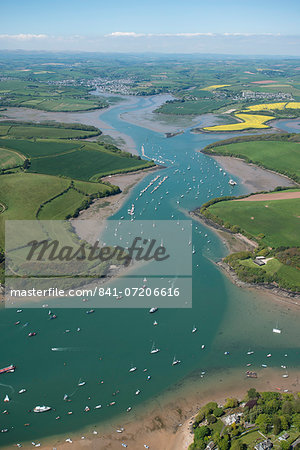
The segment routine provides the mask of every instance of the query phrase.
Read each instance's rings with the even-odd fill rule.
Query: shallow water
[[[246,364],[251,360],[246,353],[250,349],[256,352],[251,356],[252,368],[259,367],[263,364],[280,369],[282,363],[292,368],[299,368],[299,313],[263,300],[261,295],[243,290],[235,286],[218,270],[213,262],[225,255],[225,247],[214,233],[198,223],[194,223],[193,237],[196,253],[193,257],[193,309],[161,309],[153,316],[143,309],[100,309],[91,315],[86,315],[84,310],[57,310],[58,320],[49,320],[46,310],[25,310],[19,314],[12,310],[0,311],[0,326],[2,337],[0,360],[0,367],[13,363],[18,367],[14,374],[0,375],[0,400],[8,393],[11,402],[3,405],[3,409],[8,409],[10,415],[1,415],[1,428],[9,428],[10,432],[0,435],[0,445],[30,440],[74,430],[115,417],[130,407],[142,404],[146,406],[148,400],[164,392],[195,371],[206,371],[204,379],[217,370],[221,372],[226,368],[239,369],[243,378]],[[188,128],[183,134],[167,139],[164,135],[126,122],[118,117],[129,108],[124,103],[102,114],[101,120],[133,138],[139,150],[143,144],[147,156],[161,160],[165,168],[159,171],[160,176],[169,176],[165,183],[152,194],[148,191],[141,197],[137,196],[155,175],[150,174],[134,187],[121,209],[113,218],[127,217],[127,211],[134,202],[136,219],[180,219],[186,219],[186,213],[213,197],[230,194],[241,194],[245,192],[240,183],[233,188],[228,185],[229,178],[238,179],[220,171],[217,163],[209,157],[196,151],[213,141],[226,138],[227,134],[192,134]],[[56,411],[43,414],[28,413],[35,405],[51,405]],[[141,109],[149,105],[149,99],[140,98],[130,109]],[[158,354],[150,356],[149,352],[153,340],[161,350]],[[282,335],[271,333],[274,326],[282,328]],[[26,338],[29,331],[37,331],[38,335],[31,339]],[[172,368],[174,355],[183,362]],[[133,373],[127,372],[133,364],[139,369]],[[72,402],[63,401],[64,394],[68,394]],[[20,388],[27,388],[27,393],[18,394]],[[86,405],[92,409],[89,413],[83,412]],[[190,333],[194,324],[198,329],[196,333]],[[79,380],[87,382],[84,386],[78,387]],[[103,404],[101,409],[93,409],[97,404]],[[13,325],[16,320],[21,320],[20,326]],[[154,318],[159,322],[158,326],[153,326]],[[141,390],[140,395],[134,395],[137,389]],[[107,407],[114,400],[116,405]],[[152,380],[146,380],[149,373]],[[54,420],[59,415],[62,419]]]

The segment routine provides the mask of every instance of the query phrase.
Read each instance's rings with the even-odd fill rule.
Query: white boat
[[[247,353],[247,355],[251,355],[254,354],[254,351],[250,351],[250,349]]]
[[[175,355],[173,359],[172,366],[174,366],[179,364],[182,362],[180,360],[176,359]]]
[[[44,406],[36,406],[33,410],[33,412],[38,413],[46,412],[51,410],[52,408],[48,406],[42,405]]]
[[[129,370],[129,372],[135,372],[137,369],[137,367],[131,367]]]
[[[152,307],[151,309],[150,307],[149,313],[154,313],[159,309],[156,307]]]
[[[96,404],[95,409],[99,409],[103,406],[100,404],[98,405],[97,406]]]
[[[136,390],[135,394],[138,395],[139,395],[141,391],[139,390],[140,389]]]
[[[155,320],[153,323],[154,326],[158,325],[158,322]]]
[[[201,347],[201,349],[204,349],[205,347],[204,343]]]
[[[161,349],[155,348],[155,344],[154,341],[150,352],[152,354],[158,353],[160,350]]]
[[[195,333],[197,330],[196,326],[193,326],[192,333]]]
[[[87,383],[84,381],[82,381],[78,383],[78,386],[83,386]]]
[[[129,407],[125,410],[128,412],[130,412],[132,409],[132,407]]]
[[[22,388],[23,389],[19,390],[19,394],[25,393],[26,391],[26,389]]]
[[[192,254],[195,254],[196,252],[195,247],[193,245]]]
[[[272,354],[270,353],[268,354],[267,355],[268,358],[272,356]]]
[[[10,400],[7,394],[4,399],[4,402],[9,402]]]
[[[230,179],[228,183],[229,184],[232,186],[235,186],[237,184],[234,180]]]
[[[288,374],[285,374],[281,376],[284,378],[288,378]]]
[[[274,332],[272,333],[281,334],[282,330],[276,327],[275,329],[274,327],[272,331]]]

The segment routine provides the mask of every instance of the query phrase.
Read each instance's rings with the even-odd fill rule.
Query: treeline
[[[25,126],[38,127],[36,128],[42,127],[46,127],[64,129],[68,129],[88,131],[93,131],[98,132],[100,136],[102,134],[101,130],[96,127],[91,125],[87,125],[79,123],[67,123],[51,121],[43,121],[38,123],[32,122],[22,121],[18,121],[4,120],[0,122],[1,126],[2,124],[10,126]]]
[[[94,192],[96,193],[88,194],[75,186],[73,179],[70,183],[70,185],[58,194],[51,198],[40,204],[37,210],[35,216],[37,220],[41,211],[44,206],[57,198],[62,196],[71,190],[74,190],[86,197],[78,208],[76,208],[73,214],[68,214],[65,218],[66,220],[72,218],[78,217],[80,211],[87,209],[95,199],[99,198],[103,198],[111,195],[115,195],[121,192],[120,187],[116,186],[109,183],[102,183],[107,185],[109,187],[105,192],[99,191]]]

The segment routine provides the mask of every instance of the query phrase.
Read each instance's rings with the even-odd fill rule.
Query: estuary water
[[[224,374],[228,368],[239,370],[241,379],[245,378],[246,364],[252,363],[251,370],[261,370],[262,363],[274,368],[281,374],[285,373],[280,366],[285,365],[290,369],[299,368],[299,312],[265,299],[258,293],[253,293],[236,287],[219,271],[214,262],[225,255],[226,249],[218,237],[211,231],[199,223],[193,222],[193,243],[196,252],[193,256],[193,307],[188,309],[160,309],[153,315],[145,309],[97,309],[94,314],[86,315],[86,309],[56,309],[57,320],[49,320],[48,310],[25,309],[19,313],[15,310],[0,310],[1,345],[0,350],[0,367],[15,363],[17,367],[15,373],[0,375],[0,399],[3,409],[10,413],[0,415],[1,429],[9,429],[7,433],[0,433],[0,446],[31,440],[43,442],[43,438],[50,435],[68,433],[124,415],[133,414],[140,405],[147,407],[147,402],[154,398],[162,398],[167,390],[192,376],[204,384],[217,373]],[[129,111],[139,111],[151,105],[151,98],[137,98],[135,105],[120,104],[101,115],[101,120],[133,139],[138,149],[165,166],[159,172],[150,174],[134,187],[121,209],[112,219],[127,218],[131,204],[135,204],[135,219],[150,220],[156,219],[181,220],[188,218],[186,213],[212,198],[223,195],[246,193],[238,178],[224,173],[213,159],[197,151],[212,142],[230,136],[225,134],[193,134],[187,127],[181,135],[169,138],[160,133],[124,121],[119,116]],[[139,197],[140,193],[157,174],[168,177],[161,187],[151,194],[149,190]],[[44,414],[29,413],[36,405],[48,405],[56,410]],[[159,354],[149,354],[153,340],[160,349]],[[233,188],[227,183],[231,177],[239,184]],[[276,326],[283,330],[279,336],[271,331]],[[29,339],[26,335],[34,330],[38,336]],[[182,362],[172,367],[174,356]],[[2,403],[5,395],[9,395],[10,403]],[[133,366],[138,368],[135,372],[128,372]],[[26,393],[18,394],[22,388],[26,389]],[[64,401],[65,393],[71,401]],[[83,411],[87,405],[91,411]],[[194,325],[198,331],[192,333]],[[155,319],[159,325],[152,325]]]

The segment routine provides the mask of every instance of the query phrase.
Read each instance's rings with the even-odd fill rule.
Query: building
[[[272,448],[273,446],[272,442],[268,439],[264,441],[263,441],[255,446],[254,449],[257,450],[267,450]]]

